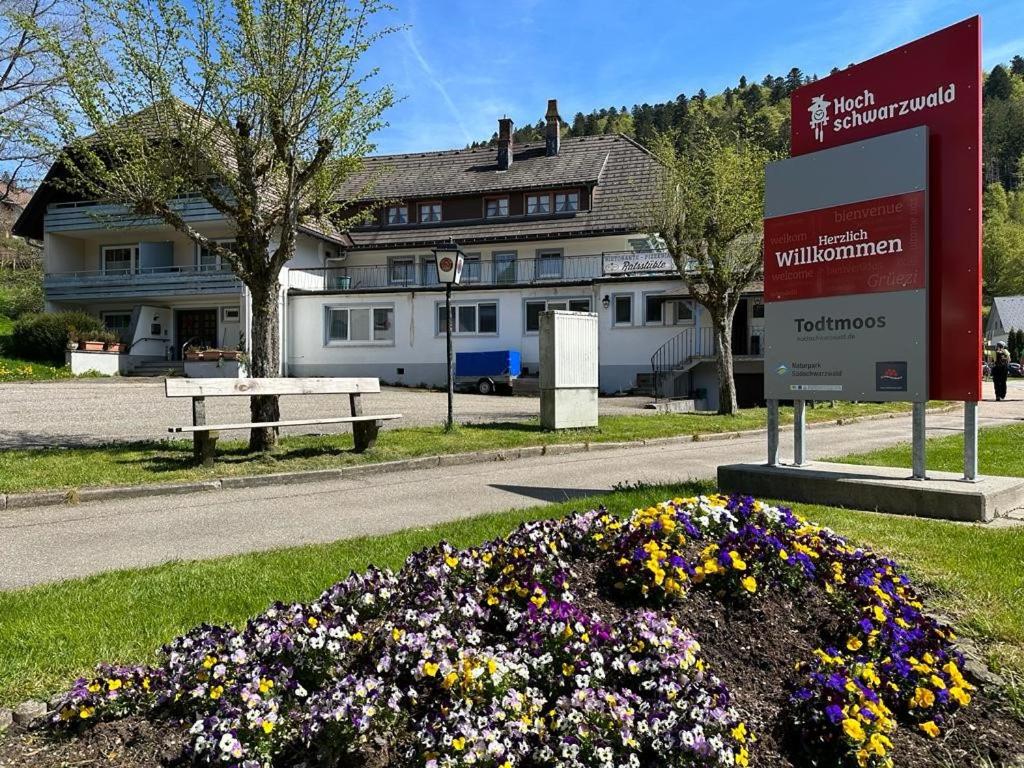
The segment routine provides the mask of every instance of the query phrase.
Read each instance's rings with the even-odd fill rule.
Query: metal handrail
[[[683,368],[696,358],[713,356],[717,347],[712,328],[704,327],[686,329],[671,338],[658,348],[651,357],[652,379],[655,397],[661,398],[661,378],[665,373]]]
[[[185,356],[185,350],[192,342],[200,339],[200,336],[193,336],[186,341],[181,347],[180,354],[180,359],[184,360]]]
[[[68,279],[91,278],[129,278],[138,276],[178,274],[201,274],[219,275],[232,274],[233,270],[228,266],[211,267],[206,265],[174,265],[165,267],[147,267],[121,271],[108,272],[104,270],[83,270],[64,272],[49,272],[45,274],[46,278]]]
[[[125,354],[130,353],[134,346],[141,342],[148,341],[157,341],[162,342],[166,339],[155,337],[143,337],[133,341],[125,350]]]

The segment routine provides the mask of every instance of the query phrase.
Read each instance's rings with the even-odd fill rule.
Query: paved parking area
[[[161,439],[168,436],[167,427],[191,423],[189,398],[165,398],[163,380],[125,378],[0,384],[0,448],[89,445],[106,442]],[[442,424],[446,413],[446,393],[400,388],[384,388],[380,394],[364,396],[368,413],[401,413],[405,418],[385,423],[388,428]],[[455,397],[456,419],[464,424],[528,419],[539,416],[539,398],[531,397],[485,396],[459,393]],[[282,418],[300,418],[349,414],[348,396],[282,397]],[[250,420],[246,398],[208,398],[207,403],[208,423],[234,423]],[[603,398],[600,402],[600,413],[655,413],[642,407],[650,397]],[[349,431],[348,425],[319,425],[286,429],[292,433]],[[244,431],[232,435],[243,438]]]

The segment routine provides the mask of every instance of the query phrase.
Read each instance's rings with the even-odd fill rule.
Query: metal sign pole
[[[978,403],[974,401],[967,401],[964,405],[964,480],[974,482],[978,481]]]
[[[451,299],[452,291],[452,283],[446,283],[446,315],[447,319],[446,326],[447,368],[447,417],[445,430],[449,432],[453,430],[454,425],[453,414],[454,377],[452,332],[453,318]]]
[[[926,424],[925,420],[926,402],[914,402],[912,413],[912,478],[922,480],[926,479]]]
[[[799,467],[805,464],[806,410],[806,401],[797,399],[794,403],[794,465]]]
[[[770,399],[766,401],[767,409],[767,466],[771,467],[778,466],[779,440],[779,401],[775,399]]]

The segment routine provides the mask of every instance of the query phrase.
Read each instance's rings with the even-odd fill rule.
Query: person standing
[[[995,360],[992,370],[992,376],[995,390],[996,400],[999,401],[1006,399],[1007,389],[1007,379],[1009,368],[1010,357],[1004,342],[998,342],[996,347]]]

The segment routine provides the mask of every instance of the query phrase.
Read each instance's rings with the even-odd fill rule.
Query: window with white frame
[[[507,217],[509,214],[509,197],[503,197],[487,198],[485,206],[485,218],[496,218]]]
[[[456,302],[452,307],[454,318],[453,335],[493,335],[498,333],[497,302]],[[442,303],[436,303],[437,335],[445,334],[447,330],[447,320],[446,305]]]
[[[432,202],[428,203],[423,203],[419,205],[419,223],[429,223],[440,222],[442,219],[442,208],[440,202]]]
[[[432,253],[431,255],[422,257],[422,284],[427,286],[440,284],[436,266],[436,258]]]
[[[137,245],[123,245],[119,246],[102,246],[101,252],[102,273],[110,275],[123,275],[132,274],[138,259],[138,253],[139,249]]]
[[[389,260],[389,283],[393,285],[406,286],[415,284],[416,280],[416,271],[415,258],[411,256],[406,257],[394,257]]]
[[[517,279],[517,254],[514,250],[504,252],[494,252],[492,256],[494,264],[494,281],[497,283],[514,283]]]
[[[672,309],[672,322],[676,325],[692,325],[695,321],[695,315],[693,303],[688,300],[674,300],[670,302]]]
[[[555,193],[555,213],[577,212],[579,208],[579,192],[567,192],[565,193]]]
[[[214,271],[220,271],[223,266],[221,257],[205,247],[196,246],[196,269],[201,272]],[[219,239],[214,242],[233,250],[235,239]]]
[[[614,296],[613,305],[613,325],[620,326],[627,326],[633,324],[633,294],[618,294]]]
[[[764,305],[763,301],[755,300],[752,305],[752,317],[756,319],[764,319]]]
[[[461,280],[462,283],[479,283],[481,280],[481,259],[480,254],[466,254],[464,260],[464,265]]]
[[[527,195],[526,202],[526,211],[527,215],[534,215],[547,214],[551,212],[551,196],[547,193],[542,194],[537,194]]]
[[[394,305],[381,305],[379,306],[327,306],[325,312],[325,341],[327,345],[348,344],[378,344],[385,345],[394,343]]]
[[[550,251],[538,251],[536,259],[536,279],[555,279],[563,277],[563,253],[560,249]]]
[[[663,295],[657,294],[644,294],[644,323],[650,325],[660,325],[664,323],[664,309],[665,299]]]
[[[388,225],[408,224],[408,207],[404,205],[400,205],[398,206],[388,206],[386,214],[386,220]]]
[[[586,297],[559,299],[532,299],[524,301],[525,333],[539,333],[540,315],[543,311],[557,310],[565,310],[577,312],[589,312],[591,307],[591,299]]]

